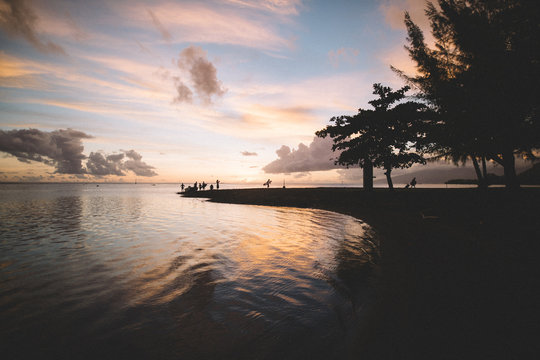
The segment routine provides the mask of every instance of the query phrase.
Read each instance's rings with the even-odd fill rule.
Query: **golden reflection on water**
[[[84,336],[92,347],[100,346],[119,357],[153,353],[151,341],[167,342],[166,352],[172,359],[181,352],[185,358],[208,357],[240,349],[247,354],[265,349],[268,354],[277,355],[284,347],[294,352],[289,341],[294,338],[297,346],[308,344],[314,335],[326,339],[307,352],[317,357],[332,356],[339,352],[356,313],[369,292],[370,262],[376,254],[376,238],[367,224],[347,216],[319,210],[217,204],[175,196],[173,189],[161,187],[144,188],[125,185],[104,185],[99,187],[41,188],[16,194],[8,192],[0,203],[0,220],[6,225],[0,246],[0,280],[1,334],[15,344],[32,338],[37,323],[47,322],[52,315],[63,320],[46,338],[54,346],[58,339],[75,339]],[[132,353],[123,345],[125,341],[137,343]]]

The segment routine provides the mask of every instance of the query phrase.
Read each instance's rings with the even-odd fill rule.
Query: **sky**
[[[217,179],[229,183],[261,183],[271,177],[275,182],[324,183],[357,183],[361,177],[360,169],[346,169],[335,166],[330,139],[315,138],[314,133],[327,125],[332,116],[354,114],[372,98],[372,84],[380,83],[397,89],[405,84],[391,71],[390,64],[411,74],[415,70],[403,47],[406,41],[403,13],[408,10],[416,22],[425,28],[427,23],[423,13],[425,0],[377,0],[355,1],[275,0],[169,1],[0,0],[0,181],[36,181],[213,182]]]

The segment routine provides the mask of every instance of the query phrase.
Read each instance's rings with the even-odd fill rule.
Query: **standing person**
[[[197,180],[194,184],[194,186],[193,186],[195,191],[199,190],[198,189],[198,184]]]
[[[220,182],[219,180],[216,180],[216,190],[219,190],[219,186]]]
[[[411,188],[415,188],[415,187],[417,183],[415,176],[411,181],[410,184]]]
[[[181,185],[181,191],[184,191],[185,186],[183,182]]]

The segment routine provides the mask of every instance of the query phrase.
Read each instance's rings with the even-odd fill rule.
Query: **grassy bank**
[[[540,189],[523,189],[515,193],[509,193],[503,189],[494,189],[484,192],[473,189],[402,189],[392,192],[380,188],[369,194],[353,188],[316,188],[312,189],[255,189],[203,191],[188,196],[208,197],[211,201],[231,203],[318,208],[351,215],[368,222],[381,236],[380,274],[376,286],[376,300],[365,331],[359,340],[361,358],[425,359],[460,359],[527,358],[539,350],[536,340],[530,341],[538,327],[537,309],[538,305],[536,270],[538,270],[539,240]]]

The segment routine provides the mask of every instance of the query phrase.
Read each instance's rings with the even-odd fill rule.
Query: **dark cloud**
[[[131,171],[137,175],[139,176],[150,177],[155,176],[158,174],[154,171],[152,170],[155,168],[141,161],[133,160],[126,160],[124,163],[124,168],[127,170]]]
[[[156,28],[161,34],[164,40],[168,41],[172,41],[172,37],[168,30],[167,30],[159,20],[155,14],[149,9],[147,9],[147,11],[151,18],[153,23]]]
[[[332,151],[332,139],[328,137],[324,138],[315,137],[309,147],[302,143],[298,144],[298,149],[291,150],[289,147],[284,145],[275,152],[280,157],[262,168],[267,173],[284,173],[303,172],[329,170],[341,167],[333,163],[339,154]]]
[[[129,158],[133,160],[140,161],[142,158],[142,156],[133,150],[127,150],[129,151],[124,151],[125,155]]]
[[[255,152],[243,151],[240,153],[244,156],[257,156],[259,155]]]
[[[120,176],[126,175],[122,172],[122,165],[121,161],[124,157],[124,153],[105,156],[101,153],[97,152],[91,152],[88,158],[86,166],[89,174],[97,176],[115,175]]]
[[[65,174],[81,174],[85,172],[82,166],[82,160],[86,158],[82,153],[84,149],[81,139],[91,138],[91,136],[79,131],[68,129],[62,129],[49,132],[45,132],[35,129],[23,129],[6,131],[0,130],[0,151],[5,152],[14,156],[20,161],[24,162],[37,161],[56,167],[56,173]]]
[[[181,81],[179,77],[173,77],[175,87],[177,91],[177,95],[173,100],[174,103],[178,103],[185,102],[191,103],[193,99],[193,94],[191,90]]]
[[[133,150],[129,150],[124,152],[127,158],[131,160],[126,160],[123,165],[124,169],[132,172],[139,176],[151,177],[158,175],[154,170],[153,172],[154,167],[149,165],[142,161],[142,156],[138,153]]]
[[[33,9],[28,6],[24,0],[4,0],[5,6],[0,7],[0,27],[10,34],[17,36],[21,36],[34,46],[39,51],[46,53],[66,54],[63,48],[59,45],[50,41],[42,41],[37,34],[36,25],[38,18]]]
[[[130,171],[139,176],[153,176],[157,175],[153,167],[142,161],[142,156],[134,150],[122,150],[118,153],[110,154],[104,154],[100,152],[91,152],[88,159],[83,153],[82,139],[93,138],[83,132],[70,129],[61,129],[50,132],[46,132],[35,129],[23,129],[6,131],[0,129],[0,152],[4,152],[16,157],[19,161],[29,163],[33,161],[41,162],[54,167],[57,174],[72,174],[76,176],[87,174],[97,176],[104,176],[111,175],[124,176],[126,171]],[[87,159],[85,168],[82,164],[83,159]]]
[[[157,175],[153,167],[142,161],[142,156],[134,150],[121,150],[120,153],[105,155],[99,152],[92,152],[89,157],[87,163],[87,169],[89,174],[97,176],[105,176],[109,175],[124,176],[126,175],[125,171],[130,171],[139,176],[149,177]]]
[[[212,102],[212,97],[215,96],[219,97],[224,95],[226,91],[217,77],[217,71],[215,67],[206,57],[206,53],[202,48],[195,46],[189,46],[181,51],[177,64],[179,68],[188,72],[193,87],[195,92],[202,102],[208,104]],[[175,82],[179,95],[175,100],[179,99],[181,101],[185,98],[180,95],[187,92],[186,89],[191,91],[178,77]]]

